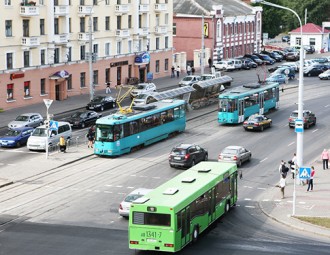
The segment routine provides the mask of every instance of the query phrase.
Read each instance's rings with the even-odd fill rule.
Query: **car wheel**
[[[251,155],[250,155],[247,160],[249,163],[251,160]]]
[[[306,129],[309,129],[310,126],[308,122],[306,124]]]
[[[40,121],[39,126],[41,126],[45,123],[41,122]]]
[[[237,163],[237,166],[240,167],[241,167],[242,163],[242,161],[240,159]]]
[[[82,122],[81,125],[82,128],[85,128],[85,122]]]
[[[21,147],[21,146],[20,142],[17,142],[16,145],[17,148]]]
[[[264,127],[262,125],[260,128],[261,133],[262,132],[264,131]]]
[[[172,164],[169,165],[171,166],[169,167],[174,168],[174,165]]]
[[[204,161],[208,161],[208,154],[205,154],[204,159]]]
[[[271,128],[272,124],[272,122],[269,123],[269,128]]]
[[[192,168],[195,164],[195,160],[193,158],[191,165]]]
[[[100,109],[102,111],[104,111],[104,106],[101,106]]]
[[[316,125],[316,119],[315,117],[314,125]]]
[[[308,73],[307,76],[310,77],[311,77],[311,73]]]

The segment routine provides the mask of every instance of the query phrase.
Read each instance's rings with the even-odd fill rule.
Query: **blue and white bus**
[[[267,112],[271,109],[277,109],[279,106],[279,83],[275,82],[270,82],[263,84],[249,84],[234,88],[227,92],[219,95],[218,123],[223,124],[229,124],[242,123],[245,119],[254,114],[263,114]]]
[[[125,114],[118,113],[103,117],[96,121],[96,137],[94,145],[94,154],[102,156],[116,156],[131,152],[133,150],[156,142],[165,139],[174,134],[182,132],[185,130],[186,125],[185,100],[164,100],[138,107],[133,107],[133,112]]]

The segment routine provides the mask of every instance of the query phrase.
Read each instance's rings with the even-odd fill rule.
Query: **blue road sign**
[[[295,132],[300,133],[302,133],[304,131],[304,127],[303,120],[299,119],[296,119],[295,122]]]
[[[311,168],[309,167],[300,167],[299,170],[299,178],[302,179],[309,179],[311,175]]]
[[[58,121],[52,121],[52,119],[49,123],[49,129],[52,130],[58,130]]]

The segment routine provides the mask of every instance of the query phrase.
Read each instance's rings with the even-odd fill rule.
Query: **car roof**
[[[133,191],[129,193],[129,195],[134,194],[140,194],[144,195],[150,192],[151,191],[153,190],[151,189],[143,188],[139,188],[137,189],[136,189]]]
[[[194,144],[181,144],[177,146],[174,148],[179,148],[186,149],[192,146],[194,146]]]
[[[224,150],[227,149],[239,149],[244,147],[241,146],[228,146],[224,148]]]

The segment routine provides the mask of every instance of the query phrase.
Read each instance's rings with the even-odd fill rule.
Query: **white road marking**
[[[313,133],[317,131],[319,130],[317,129],[316,129],[311,132]]]
[[[1,163],[0,161],[0,165],[5,165],[5,163]]]
[[[329,107],[330,105],[326,105],[323,107]]]
[[[255,206],[244,206],[247,208],[255,208]]]
[[[119,192],[119,193],[116,194],[122,195],[126,195],[126,193]]]
[[[114,223],[114,221],[110,221],[110,224]]]
[[[265,158],[261,160],[260,159],[260,163],[261,163],[269,158],[266,158],[268,157]]]
[[[135,177],[137,175],[130,175],[131,177]]]
[[[264,199],[261,201],[267,202],[271,200],[268,199]]]
[[[90,189],[85,190],[88,192],[89,192],[93,191]]]
[[[306,202],[297,202],[300,204],[306,204]]]
[[[101,191],[99,190],[95,190],[93,191],[99,193]]]
[[[250,198],[246,198],[243,200],[250,201],[252,200]]]
[[[104,193],[114,193],[111,191],[104,191]]]
[[[79,190],[77,189],[79,188],[70,188],[70,190],[75,191]]]
[[[122,188],[124,186],[119,185],[115,186],[118,188]]]
[[[160,177],[151,177],[155,179],[160,179]]]
[[[126,187],[129,189],[133,189],[135,187]]]
[[[243,186],[246,188],[252,189],[254,187],[248,186]]]
[[[107,185],[104,186],[110,187],[113,185],[111,184],[109,184]]]
[[[291,143],[287,145],[290,146],[296,143],[294,142]]]
[[[142,178],[146,178],[148,176],[142,176],[144,175],[138,177]]]

